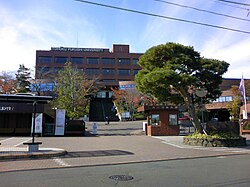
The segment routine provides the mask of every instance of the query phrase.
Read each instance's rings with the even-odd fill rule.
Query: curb
[[[43,148],[37,152],[19,151],[0,151],[0,161],[4,160],[13,159],[24,159],[41,158],[46,158],[53,157],[62,156],[68,153],[66,152],[68,151],[61,149],[55,149]]]

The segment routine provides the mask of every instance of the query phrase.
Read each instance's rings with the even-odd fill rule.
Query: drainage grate
[[[108,178],[111,179],[118,181],[126,181],[133,180],[133,177],[132,176],[124,175],[113,175]]]

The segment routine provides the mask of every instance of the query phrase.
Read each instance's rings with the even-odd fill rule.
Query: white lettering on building
[[[63,47],[51,47],[51,51],[66,51],[81,52],[102,52],[106,49],[98,48],[79,48]]]
[[[0,111],[13,111],[14,109],[14,107],[12,107],[0,106]]]

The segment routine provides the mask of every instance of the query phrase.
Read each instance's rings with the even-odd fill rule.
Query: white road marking
[[[31,140],[33,138],[29,137],[10,137],[12,138],[8,138],[1,141],[1,144],[4,146],[13,147],[17,147],[21,145],[25,142],[27,142]]]
[[[179,148],[187,148],[185,147],[174,144],[164,141],[162,141],[162,143],[173,146]]]
[[[72,166],[70,165],[62,160],[63,159],[56,158],[52,159],[60,166]]]
[[[219,156],[216,158],[223,159],[227,157],[224,156]]]
[[[234,147],[209,147],[197,146],[193,146],[181,144],[181,141],[177,139],[171,139],[174,137],[163,137],[151,136],[154,138],[162,140],[162,143],[179,148],[184,149],[188,149],[205,150],[215,151],[226,152],[243,153],[249,153],[250,151],[250,146],[240,148]]]
[[[6,138],[8,139],[1,140],[1,144],[2,143],[6,141],[8,141],[15,138],[16,137],[12,137],[10,138]]]
[[[29,141],[33,139],[31,138],[29,138],[13,146],[16,147],[23,144],[24,143]]]

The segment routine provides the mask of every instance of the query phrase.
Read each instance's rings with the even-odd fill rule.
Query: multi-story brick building
[[[230,117],[231,117],[229,112],[228,109],[228,104],[233,101],[235,97],[239,97],[238,96],[233,89],[234,87],[237,91],[240,84],[241,79],[227,78],[225,78],[220,85],[220,90],[221,88],[222,94],[216,100],[208,104],[206,104],[206,108],[209,113],[210,117],[210,118],[214,118],[218,120],[219,121],[229,121]],[[247,102],[249,101],[249,97],[247,97]],[[249,81],[249,79],[244,79],[247,81]]]
[[[69,61],[75,66],[86,74],[89,79],[94,77],[98,78],[98,82],[102,83],[103,85],[107,85],[118,86],[120,81],[129,81],[134,80],[135,73],[136,75],[140,69],[138,62],[139,57],[143,54],[139,53],[130,53],[129,49],[129,45],[115,45],[114,43],[112,52],[108,49],[98,48],[80,48],[58,47],[52,47],[51,50],[36,50],[36,78],[40,78],[37,74],[45,75],[48,73],[57,74],[59,70],[63,68],[64,64]]]
[[[138,64],[139,58],[143,53],[130,53],[129,49],[129,45],[114,44],[112,52],[106,48],[81,48],[59,47],[52,47],[51,50],[36,50],[36,79],[46,79],[48,75],[52,75],[56,76],[59,70],[63,68],[66,62],[70,62],[76,67],[84,72],[89,79],[97,79],[97,83],[101,84],[103,88],[107,88],[112,86],[119,86],[119,81],[133,81],[135,76],[138,72],[140,70],[140,66]],[[112,107],[112,103],[111,99],[112,93],[107,89],[101,91],[92,99],[90,109],[90,120],[104,120],[107,115],[114,118],[114,115],[110,113],[110,108]],[[99,110],[95,109],[99,108]]]

